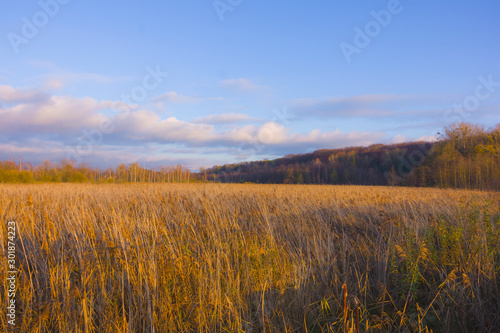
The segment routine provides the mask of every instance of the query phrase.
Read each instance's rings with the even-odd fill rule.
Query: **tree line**
[[[487,131],[484,126],[467,123],[458,123],[444,129],[441,140],[437,142],[431,155],[414,171],[410,180],[428,186],[432,186],[477,189],[500,189],[500,123]]]
[[[223,165],[200,171],[202,179],[220,182],[240,182],[290,184],[332,184],[426,186],[478,189],[500,189],[500,124],[488,130],[484,126],[461,122],[445,128],[437,142],[412,142],[388,145],[377,144],[367,147],[352,147],[340,149],[325,149],[306,154],[290,155],[278,159]]]
[[[35,166],[29,163],[15,163],[14,160],[0,162],[0,182],[17,183],[46,182],[93,182],[97,183],[112,182],[131,182],[178,183],[201,182],[285,184],[338,184],[447,187],[500,190],[500,123],[489,130],[480,125],[461,122],[445,128],[437,142],[411,142],[389,145],[377,144],[366,147],[351,147],[339,149],[325,149],[305,154],[290,155],[277,159],[221,165],[206,169],[201,168],[199,173],[192,173],[186,168],[179,165],[147,169],[136,162],[129,165],[121,164],[116,168],[98,169],[84,163],[77,166],[70,160],[54,163],[47,161]]]
[[[0,183],[18,183],[51,182],[58,183],[62,182],[75,183],[91,182],[98,183],[114,183],[134,182],[169,183],[188,183],[196,179],[193,175],[190,170],[180,165],[174,166],[168,166],[149,169],[140,166],[138,162],[127,165],[121,163],[116,169],[112,168],[102,170],[83,163],[78,166],[71,160],[64,160],[59,163],[54,163],[48,160],[36,166],[29,163],[23,164],[21,160],[17,164],[13,158],[9,161],[4,161],[0,162]]]

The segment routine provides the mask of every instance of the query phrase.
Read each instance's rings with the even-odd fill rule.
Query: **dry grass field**
[[[0,185],[1,251],[0,289],[1,301],[0,332],[10,329],[6,316],[7,298],[7,220],[17,223],[16,245],[18,269],[16,332],[355,332],[358,326],[361,332],[497,332],[500,325],[500,199],[499,193],[434,189],[345,186],[248,185],[195,184],[177,185],[113,185],[37,184],[37,185]]]

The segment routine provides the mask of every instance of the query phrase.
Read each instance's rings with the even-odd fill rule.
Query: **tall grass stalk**
[[[16,244],[19,265],[16,332],[283,332],[402,331],[467,332],[493,331],[500,326],[500,198],[498,193],[434,189],[346,186],[242,185],[200,184],[137,185],[34,184],[32,185],[0,185],[1,244],[0,307],[6,309],[7,221],[16,221],[18,228]],[[0,331],[8,331],[6,316],[0,316]],[[348,306],[356,300],[354,312]]]

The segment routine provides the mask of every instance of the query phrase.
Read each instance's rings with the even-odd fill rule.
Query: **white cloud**
[[[228,155],[242,145],[252,145],[259,148],[258,154],[276,155],[301,152],[324,148],[338,148],[348,146],[370,145],[387,139],[384,133],[359,132],[344,132],[337,130],[330,132],[322,132],[319,128],[306,133],[295,132],[276,122],[267,122],[261,125],[235,126],[228,130],[217,129],[213,124],[255,120],[246,114],[230,114],[212,115],[189,122],[180,120],[175,117],[164,118],[150,110],[133,107],[120,102],[108,101],[101,101],[91,98],[77,98],[70,96],[50,96],[44,99],[34,98],[34,96],[44,95],[42,91],[26,91],[3,86],[3,98],[15,101],[15,105],[0,109],[0,132],[11,144],[16,141],[33,142],[49,137],[53,141],[49,150],[58,155],[66,145],[73,145],[81,139],[83,129],[89,130],[98,129],[105,120],[112,124],[114,131],[103,134],[103,141],[93,151],[94,156],[98,152],[105,158],[106,151],[113,152],[117,151],[128,154],[139,154],[135,147],[153,145],[168,147],[175,146],[193,150],[193,155],[198,146],[210,149],[218,147],[226,151]],[[117,111],[128,111],[112,115],[104,111],[109,109]],[[13,147],[1,146],[6,151],[12,152]],[[32,150],[32,154],[44,154],[44,152]],[[19,149],[19,153],[28,151]]]
[[[294,134],[287,139],[295,143],[312,144],[320,148],[338,148],[350,146],[365,146],[384,140],[385,134],[380,132],[344,132],[338,129],[332,132],[322,132],[318,128],[306,134]]]
[[[340,118],[363,117],[385,117],[395,115],[394,104],[406,98],[405,96],[378,94],[380,95],[362,95],[349,97],[333,98],[323,100],[307,99],[295,99],[291,108],[296,114],[307,116],[311,116],[325,118],[325,117]]]
[[[162,120],[156,113],[146,110],[141,110],[130,113],[121,119],[117,116],[111,119],[116,128],[115,133],[131,139],[152,142],[175,143],[185,143],[198,144],[212,139],[214,135],[214,129],[211,125],[195,124],[179,120],[175,117],[171,117]]]
[[[267,122],[261,126],[249,126],[237,127],[227,131],[217,131],[211,123],[246,121],[255,119],[245,114],[229,114],[213,115],[190,122],[178,120],[175,116],[163,119],[155,112],[148,110],[134,110],[117,114],[113,116],[105,116],[101,110],[110,109],[122,111],[129,107],[120,102],[108,101],[101,101],[91,98],[76,98],[69,96],[54,96],[42,101],[32,101],[32,96],[38,95],[35,91],[27,95],[12,88],[8,89],[4,87],[4,90],[8,90],[18,101],[24,97],[25,101],[10,108],[0,109],[0,113],[3,120],[0,124],[3,133],[11,133],[25,131],[32,134],[43,133],[77,132],[82,128],[99,128],[99,124],[106,120],[110,121],[115,129],[113,135],[135,140],[157,142],[177,142],[185,144],[238,144],[244,142],[258,142],[269,145],[303,143],[328,143],[332,139],[338,140],[342,134],[345,138],[349,138],[349,134],[339,132],[325,133],[315,130],[307,134],[290,133],[286,127],[275,122]]]
[[[224,99],[222,97],[200,98],[202,97],[187,96],[181,95],[175,92],[167,92],[152,99],[153,102],[166,102],[176,104],[195,104],[204,101],[220,101]]]
[[[252,82],[248,79],[242,78],[238,78],[240,79],[231,79],[223,80],[221,83],[222,86],[229,89],[238,91],[243,92],[262,91],[268,88],[266,86],[258,85]]]
[[[33,77],[32,81],[38,82],[45,89],[51,91],[56,91],[66,86],[83,82],[88,83],[89,82],[95,84],[105,85],[117,82],[133,81],[133,77],[117,77],[89,72],[74,72],[58,69],[56,66],[49,63],[45,64],[44,62],[35,61],[28,64],[38,67],[48,68],[49,72],[45,74]]]
[[[202,117],[197,118],[192,122],[196,123],[215,124],[233,123],[251,121],[259,120],[258,119],[245,114],[237,113],[225,113],[227,114],[214,115],[210,115]]]
[[[48,90],[54,91],[55,90],[59,90],[65,86],[66,84],[64,81],[58,78],[48,79],[44,84],[44,88]]]
[[[0,85],[0,101],[9,103],[28,102],[37,102],[45,99],[49,96],[42,91],[31,89],[14,89],[13,87],[6,85]]]
[[[399,135],[395,135],[390,141],[390,142],[395,144],[399,143],[403,143],[407,141],[407,140],[406,136],[405,136],[401,134],[397,134]]]
[[[83,127],[96,127],[103,120],[104,116],[96,111],[105,108],[112,104],[105,102],[100,102],[91,98],[76,98],[69,96],[53,96],[41,101],[31,101],[31,96],[25,96],[25,103],[20,103],[12,107],[0,109],[0,115],[2,119],[0,123],[0,129],[4,133],[23,131],[38,133],[55,132],[64,132],[77,130]]]
[[[53,153],[51,154],[58,153],[65,153],[64,149],[61,147],[56,148],[55,145],[51,145],[51,149],[47,150],[47,145],[39,146],[41,145],[33,146],[29,146],[16,144],[6,143],[0,143],[0,151],[4,154],[8,154],[12,155],[17,154],[40,154]],[[39,139],[37,143],[37,144],[41,144],[40,143]]]

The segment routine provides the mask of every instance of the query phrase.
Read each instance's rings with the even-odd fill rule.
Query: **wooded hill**
[[[340,184],[421,186],[500,190],[500,124],[490,129],[468,123],[458,123],[444,129],[439,141],[433,142],[412,142],[388,145],[377,144],[367,147],[353,147],[338,149],[324,149],[305,154],[290,155],[277,159],[224,165],[200,170],[200,173],[192,173],[186,168],[179,165],[145,169],[136,162],[130,165],[120,164],[116,169],[110,168],[103,170],[84,164],[77,166],[70,160],[64,160],[60,163],[45,162],[37,166],[10,161],[0,162],[0,182],[17,182],[28,183],[37,181],[42,182],[153,182],[180,183],[202,181],[213,182],[295,184]]]
[[[301,184],[338,184],[428,186],[485,189],[500,189],[500,124],[491,129],[486,129],[482,126],[468,123],[458,123],[444,129],[438,142],[413,142],[389,145],[378,144],[367,147],[352,147],[340,149],[325,149],[306,154],[290,155],[277,159],[216,166],[202,172],[203,179],[221,182],[239,182]]]

